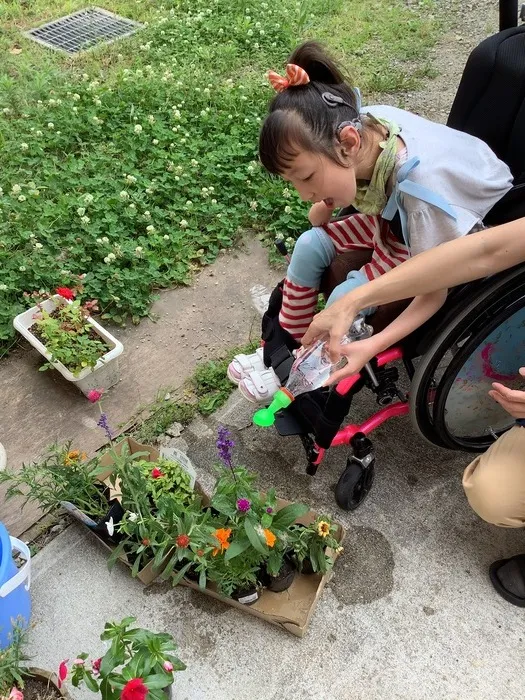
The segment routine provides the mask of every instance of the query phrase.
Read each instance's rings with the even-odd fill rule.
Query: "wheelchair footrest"
[[[305,428],[290,411],[282,410],[275,415],[275,426],[279,435],[284,436],[301,435],[305,435]]]

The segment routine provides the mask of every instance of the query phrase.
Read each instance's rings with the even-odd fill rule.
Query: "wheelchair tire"
[[[498,327],[525,307],[525,267],[521,266],[498,278],[494,278],[494,284],[487,286],[462,309],[458,306],[457,313],[447,315],[449,322],[441,330],[420,361],[413,378],[410,393],[410,414],[413,425],[422,436],[434,445],[473,452],[482,452],[494,441],[495,437],[512,425],[513,419],[509,418],[507,426],[494,433],[488,425],[484,434],[468,435],[455,435],[448,429],[446,403],[462,369],[473,355]]]
[[[366,468],[359,462],[350,457],[347,462],[346,468],[340,477],[335,489],[335,498],[336,502],[340,508],[346,511],[354,511],[361,505],[366,498],[373,484],[375,473],[375,459]]]

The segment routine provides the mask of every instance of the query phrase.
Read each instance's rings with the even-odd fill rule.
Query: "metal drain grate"
[[[116,15],[103,9],[95,7],[81,10],[26,32],[26,36],[48,47],[64,51],[71,55],[87,49],[99,43],[104,42],[108,43],[133,33],[143,26],[139,23]]]

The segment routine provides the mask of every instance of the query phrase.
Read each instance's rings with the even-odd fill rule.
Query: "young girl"
[[[299,342],[313,319],[322,275],[339,252],[369,248],[372,259],[359,270],[353,271],[330,295],[327,306],[353,289],[381,275],[416,254],[480,228],[487,213],[512,186],[511,170],[479,139],[391,106],[374,106],[360,110],[359,93],[348,85],[339,69],[316,43],[307,42],[294,51],[286,68],[285,78],[270,71],[269,80],[277,92],[260,134],[259,149],[262,166],[293,185],[303,200],[313,202],[309,215],[312,228],[298,237],[284,283],[278,323],[292,342]],[[351,369],[358,372],[370,358],[405,337],[431,317],[444,302],[447,289],[416,297],[406,310],[382,332],[355,344]],[[238,355],[228,367],[228,375],[249,401],[267,402],[280,385],[277,375],[264,364],[262,348],[251,356]],[[341,221],[329,223],[335,210],[351,204],[358,212]],[[398,211],[402,235],[394,236],[389,223]]]

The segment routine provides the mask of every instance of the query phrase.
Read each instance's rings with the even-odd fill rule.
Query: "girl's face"
[[[307,151],[303,151],[296,156],[289,167],[283,172],[283,179],[291,183],[299,194],[302,200],[314,203],[322,201],[330,208],[339,208],[348,206],[354,201],[356,193],[356,176],[354,167],[350,164],[347,166],[339,165],[324,155]]]

